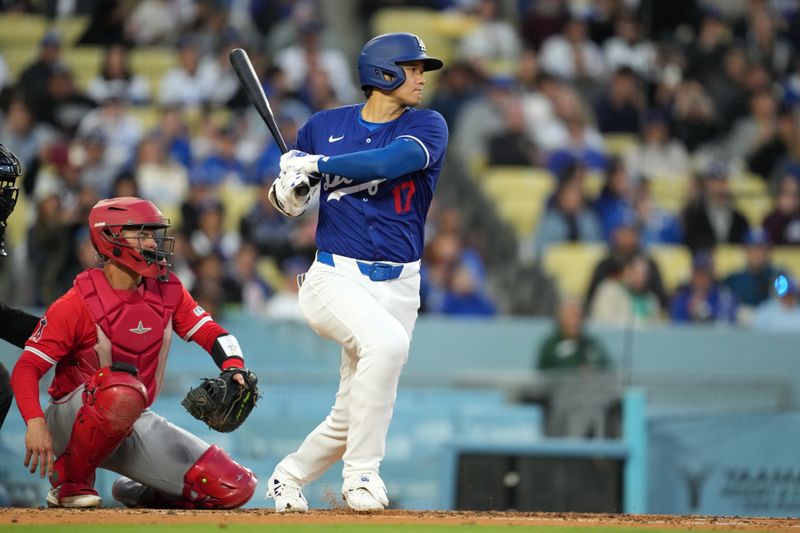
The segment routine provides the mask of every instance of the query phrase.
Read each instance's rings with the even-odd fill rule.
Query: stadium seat
[[[158,107],[154,105],[147,105],[143,106],[130,106],[127,111],[136,118],[140,123],[144,131],[147,132],[157,127],[161,117],[160,111]]]
[[[725,244],[717,246],[714,250],[714,262],[716,277],[723,278],[736,271],[740,270],[745,267],[746,261],[744,247],[738,245]]]
[[[137,48],[131,51],[130,58],[130,64],[133,72],[148,79],[153,99],[157,100],[157,92],[160,81],[164,74],[176,64],[176,54],[172,48],[164,47],[151,47],[147,48]]]
[[[581,298],[585,295],[593,271],[597,263],[602,259],[606,252],[606,245],[597,243],[565,243],[551,246],[545,250],[543,261],[543,267],[546,273],[555,279],[561,296],[572,296]]]
[[[624,157],[637,148],[638,140],[638,136],[634,134],[627,134],[621,133],[619,134],[607,134],[603,136],[605,150],[608,156]]]
[[[583,188],[585,194],[588,199],[592,200],[598,197],[605,183],[605,175],[599,171],[589,171],[586,175]]]
[[[688,281],[691,273],[691,254],[687,247],[677,245],[657,245],[650,248],[648,252],[657,265],[659,269],[666,292],[669,294],[673,293],[676,287],[683,283]]]
[[[691,182],[690,177],[677,178],[673,176],[654,176],[650,181],[650,187],[653,199],[658,206],[671,212],[678,213],[685,204],[687,200]]]
[[[772,259],[774,264],[779,267],[786,269],[788,273],[797,280],[800,280],[800,249],[796,246],[775,246],[772,250]]]
[[[48,29],[48,22],[44,17],[12,12],[7,12],[0,15],[0,47],[4,54],[6,49],[10,47],[15,47],[26,48],[36,50],[42,37]]]
[[[225,209],[224,224],[225,229],[229,231],[238,231],[240,220],[244,215],[258,200],[259,187],[255,186],[235,186],[224,184],[219,189],[218,196]]]
[[[74,46],[76,42],[81,36],[85,30],[89,22],[88,16],[71,16],[67,17],[60,17],[56,18],[53,24],[53,28],[61,35],[63,42],[66,46]]]
[[[773,209],[773,202],[770,196],[765,194],[758,196],[736,196],[734,202],[737,209],[744,215],[751,227],[760,227],[764,219]]]
[[[488,167],[479,177],[480,185],[488,197],[493,201],[501,217],[512,225],[517,233],[518,237],[524,237],[532,234],[535,228],[548,197],[552,193],[555,183],[554,178],[550,172],[544,169],[529,167]]]
[[[93,79],[99,75],[104,51],[102,47],[81,47],[73,48],[65,47],[63,54],[64,61],[69,67],[76,85],[85,91]]]
[[[23,70],[28,66],[36,59],[38,52],[38,46],[0,46],[0,52],[5,60],[11,75],[14,79],[18,79]]]

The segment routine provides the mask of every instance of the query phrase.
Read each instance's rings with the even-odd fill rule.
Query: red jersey
[[[77,289],[73,287],[47,309],[38,326],[26,343],[25,348],[14,369],[12,384],[20,411],[25,421],[44,415],[38,400],[38,381],[55,364],[55,375],[48,392],[55,399],[59,399],[83,384],[98,368],[109,365],[107,341],[99,325],[95,323],[85,301]],[[170,284],[177,285],[166,305],[173,310],[167,328],[160,323],[146,326],[159,328],[167,343],[172,330],[187,341],[192,340],[210,353],[216,338],[227,333],[191,296],[175,275],[171,273]],[[139,377],[148,391],[148,405],[154,401],[157,395],[166,359],[166,348],[151,354],[150,358],[158,357],[157,361],[140,361],[138,367],[159,370],[140,373]],[[147,296],[144,282],[136,290],[112,290],[115,296],[134,307],[144,301]],[[237,358],[224,362],[223,367],[242,366],[241,360]],[[141,321],[130,330],[135,334],[147,329]]]

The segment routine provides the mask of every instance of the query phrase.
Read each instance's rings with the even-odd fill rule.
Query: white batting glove
[[[319,190],[319,185],[318,181],[312,184],[312,181],[308,175],[297,173],[291,174],[282,172],[280,176],[274,181],[269,191],[269,201],[274,207],[287,216],[292,217],[296,217],[304,213],[308,206],[312,197]],[[307,185],[307,194],[298,194],[296,190],[299,185]]]
[[[295,174],[300,173],[310,176],[319,175],[318,161],[323,157],[322,155],[310,154],[297,150],[290,150],[281,156],[280,161],[280,167],[281,173]]]

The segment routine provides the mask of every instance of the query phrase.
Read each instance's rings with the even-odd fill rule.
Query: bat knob
[[[299,185],[294,189],[295,193],[299,196],[303,196],[307,195],[309,191],[309,187],[305,184],[300,184],[302,185]]]

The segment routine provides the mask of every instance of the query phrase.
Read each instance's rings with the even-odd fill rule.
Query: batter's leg
[[[347,443],[351,379],[356,369],[357,356],[342,348],[340,374],[340,384],[336,396],[335,403],[329,415],[306,438],[297,451],[289,455],[278,464],[272,477],[282,483],[288,481],[299,487],[317,479],[331,466],[342,458]]]

